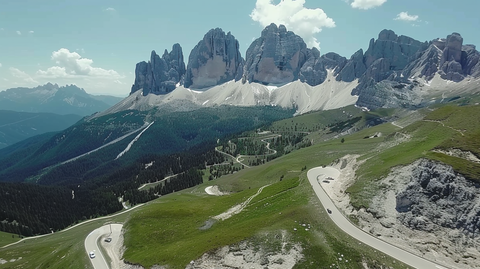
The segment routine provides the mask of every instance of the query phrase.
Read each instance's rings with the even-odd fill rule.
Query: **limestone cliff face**
[[[310,55],[305,43],[301,37],[286,29],[284,25],[278,26],[272,23],[263,30],[260,37],[254,41],[247,50],[246,57],[246,63],[244,71],[244,81],[261,83],[266,84],[283,84],[299,79],[300,70]]]
[[[396,71],[401,70],[408,64],[409,60],[422,46],[422,42],[406,36],[398,36],[391,30],[382,30],[379,35],[377,40],[371,39],[368,50],[365,52],[364,59],[365,64],[368,68],[376,61],[379,59],[386,59],[390,64],[389,68]]]
[[[413,170],[410,183],[405,189],[397,195],[397,203],[396,208],[399,213],[400,221],[405,225],[412,228],[427,231],[432,231],[436,225],[453,229],[459,229],[464,233],[471,236],[478,236],[480,232],[480,187],[471,181],[467,180],[461,175],[453,171],[452,167],[443,164],[428,160],[422,160]]]
[[[237,81],[241,79],[243,72],[244,61],[239,50],[239,43],[229,31],[226,35],[222,29],[217,28],[209,31],[199,43],[194,48],[190,54],[187,69],[184,86],[190,88],[200,89],[217,85],[233,80]]]
[[[227,82],[240,80],[244,83],[255,83],[281,85],[296,81],[302,82],[311,86],[316,86],[324,83],[330,70],[338,82],[353,82],[358,80],[358,84],[351,92],[357,99],[356,105],[370,109],[397,107],[413,108],[427,104],[425,92],[422,88],[425,81],[429,81],[438,76],[445,80],[459,82],[468,77],[480,78],[480,53],[474,45],[463,45],[463,39],[460,34],[456,33],[428,42],[422,42],[406,36],[398,35],[390,30],[382,30],[376,39],[371,39],[368,48],[365,52],[361,49],[356,52],[348,59],[332,52],[323,54],[316,48],[308,48],[301,37],[290,31],[283,25],[270,24],[261,32],[261,36],[252,42],[243,60],[239,50],[239,43],[231,33],[226,33],[220,28],[210,30],[194,48],[190,54],[187,69],[184,64],[182,50],[179,44],[174,45],[171,52],[165,51],[161,57],[153,51],[149,61],[137,63],[135,74],[135,80],[131,93],[143,89],[143,94],[168,94],[180,85],[194,89],[207,89]]]
[[[161,58],[154,50],[151,54],[150,61],[137,63],[135,70],[135,81],[131,90],[131,94],[141,89],[143,90],[143,95],[148,95],[149,93],[158,94],[165,94],[174,90],[177,84],[181,82],[185,74],[185,64],[184,64],[182,48],[179,44],[174,44],[170,53],[166,50]]]
[[[320,56],[320,52],[317,48],[312,48],[309,52],[309,56],[307,60],[303,65],[300,70],[299,77],[300,81],[304,82],[312,86],[320,85],[324,82],[327,77],[327,70],[333,70],[334,73],[343,68],[347,61],[346,58],[339,55],[335,53],[331,52]]]

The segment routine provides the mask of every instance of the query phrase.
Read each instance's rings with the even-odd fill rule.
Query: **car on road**
[[[327,209],[327,212],[330,214],[332,214],[332,211],[329,209]]]
[[[95,254],[93,251],[89,253],[89,257],[92,259],[95,258]]]
[[[104,240],[105,242],[110,243],[112,240],[112,238],[108,237],[110,238],[107,238]]]

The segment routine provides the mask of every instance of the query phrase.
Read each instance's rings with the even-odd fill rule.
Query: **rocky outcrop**
[[[371,39],[368,49],[363,56],[363,59],[360,58],[360,53],[358,51],[355,59],[352,55],[350,62],[356,63],[356,66],[360,66],[359,70],[355,72],[355,76],[353,76],[352,67],[341,73],[346,79],[351,80],[352,78],[359,77],[359,85],[353,90],[352,94],[360,96],[359,100],[357,103],[358,106],[367,107],[371,109],[382,107],[382,103],[384,104],[392,100],[382,100],[382,96],[393,96],[387,92],[382,92],[378,93],[377,91],[389,90],[390,87],[378,87],[376,84],[384,80],[394,81],[408,64],[410,59],[423,47],[421,42],[405,36],[397,36],[392,30],[384,30],[380,32],[377,40]],[[371,97],[372,93],[376,95],[379,102],[373,102]],[[387,85],[391,83],[383,83]],[[369,102],[364,101],[369,100]]]
[[[246,57],[246,62],[244,72],[244,82],[256,82],[264,84],[284,84],[299,79],[300,70],[309,57],[315,57],[315,53],[308,50],[305,43],[301,37],[286,29],[284,25],[278,26],[272,23],[263,30],[260,37],[254,41],[247,50]]]
[[[475,46],[473,45],[465,45],[463,46],[462,55],[462,61],[463,73],[466,74],[476,77],[480,76],[480,52],[477,51]]]
[[[439,47],[433,46],[429,46],[424,50],[420,51],[413,57],[417,60],[411,62],[407,65],[402,73],[406,77],[410,77],[414,75],[425,78],[427,81],[432,80],[436,73],[437,73],[442,51],[437,48]]]
[[[218,85],[233,80],[237,81],[242,78],[243,72],[244,61],[239,50],[239,43],[229,31],[226,35],[222,29],[217,28],[209,31],[199,43],[194,48],[190,53],[184,85],[187,88],[192,88],[199,89]]]
[[[463,39],[459,33],[453,33],[445,39],[436,39],[432,41],[415,55],[411,61],[406,67],[402,74],[408,77],[414,76],[423,77],[430,81],[437,73],[444,79],[457,82],[461,81],[467,76],[479,77],[480,73],[480,54],[476,49],[474,45],[463,45]]]
[[[368,50],[365,52],[364,59],[367,68],[371,66],[376,61],[383,58],[389,61],[391,70],[396,71],[402,70],[408,64],[409,60],[422,46],[422,42],[406,36],[398,36],[391,30],[382,30],[379,35],[377,40],[371,39]]]
[[[365,73],[366,69],[365,63],[364,62],[364,58],[363,51],[364,50],[360,49],[352,55],[350,59],[346,62],[345,66],[336,73],[337,77],[336,76],[337,81],[340,81],[351,82],[358,78],[359,78]]]
[[[468,76],[480,77],[480,54],[473,45],[463,45],[463,38],[457,33],[453,33],[445,39],[436,39],[430,42],[421,42],[405,36],[397,36],[392,30],[383,30],[376,41],[372,39],[363,59],[366,69],[359,79],[359,84],[351,93],[359,96],[357,105],[371,109],[375,109],[389,104],[394,106],[399,104],[403,107],[411,107],[417,101],[407,99],[411,97],[418,97],[413,90],[418,86],[416,80],[411,78],[421,77],[430,82],[438,73],[442,79],[459,82]],[[348,81],[355,78],[351,66],[352,58],[339,74],[336,79]],[[357,63],[361,62],[357,54]],[[393,85],[393,92],[389,85]],[[389,100],[383,98],[394,98]]]
[[[173,91],[178,83],[180,83],[186,71],[184,62],[182,49],[179,44],[174,44],[170,53],[166,50],[161,58],[155,51],[152,51],[149,63],[144,61],[137,64],[135,71],[135,81],[131,90],[131,94],[141,89],[143,90],[143,95],[148,95],[149,93],[158,94],[165,94]]]
[[[320,52],[317,48],[313,48],[307,51],[309,55],[307,60],[300,69],[299,76],[300,81],[307,83],[311,86],[315,86],[323,83],[326,79],[328,74],[327,70],[331,70],[335,71],[341,69],[347,62],[346,58],[339,55],[335,53],[328,53],[320,56]]]
[[[453,171],[452,167],[429,160],[422,160],[414,169],[412,173],[411,180],[406,189],[397,195],[396,208],[399,213],[399,218],[402,223],[410,228],[422,230],[429,232],[435,229],[436,225],[452,229],[459,229],[469,236],[478,236],[480,229],[480,190],[478,185],[466,179],[461,175]]]

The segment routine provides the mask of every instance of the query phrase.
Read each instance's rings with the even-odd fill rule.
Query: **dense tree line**
[[[120,210],[122,207],[113,193],[94,190],[81,186],[74,188],[51,186],[41,186],[33,184],[17,183],[0,183],[0,230],[8,232],[28,236],[56,231],[63,229],[71,224],[94,217],[109,214]]]
[[[16,183],[0,183],[0,230],[28,236],[56,231],[83,220],[112,213],[122,209],[122,204],[118,201],[121,197],[132,204],[142,203],[154,199],[159,196],[200,184],[204,180],[200,171],[207,166],[224,162],[224,156],[215,151],[216,141],[234,133],[239,133],[257,126],[290,116],[292,112],[274,108],[247,108],[222,107],[193,111],[150,115],[149,121],[156,121],[136,142],[130,151],[117,160],[116,157],[137,134],[91,153],[86,156],[64,164],[59,163],[71,157],[75,157],[107,143],[144,123],[138,112],[126,112],[77,124],[71,128],[19,147],[4,154],[0,159],[1,164],[15,156],[15,162],[9,166],[0,165],[0,181],[23,181],[29,177],[34,184]],[[137,190],[141,184],[158,181],[172,175],[177,175],[147,191]]]

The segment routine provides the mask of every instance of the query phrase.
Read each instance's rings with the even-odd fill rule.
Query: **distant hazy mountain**
[[[82,89],[74,85],[69,85],[60,87],[56,84],[47,83],[49,84],[32,88],[13,88],[0,92],[0,109],[22,112],[42,112],[60,114],[60,115],[75,114],[83,116],[88,115],[105,110],[121,98],[116,97],[94,96],[87,93]]]
[[[110,106],[112,106],[116,104],[125,98],[121,97],[105,95],[89,95],[93,98],[99,101],[101,101],[105,103]]]
[[[81,116],[72,114],[66,115],[61,115],[50,113],[33,113],[9,111],[5,110],[0,110],[0,149],[30,137],[49,132],[60,131],[69,127],[81,119]]]
[[[301,37],[288,30],[282,25],[271,24],[261,32],[261,36],[252,42],[247,51],[244,60],[240,53],[238,43],[230,33],[226,34],[219,28],[210,30],[191,52],[185,73],[183,57],[171,57],[170,54],[183,56],[180,45],[175,44],[171,53],[165,52],[162,59],[153,52],[151,61],[137,64],[135,81],[129,98],[118,104],[111,112],[115,112],[124,109],[140,109],[147,110],[152,107],[157,107],[177,100],[192,109],[199,106],[229,105],[251,106],[268,104],[286,107],[298,107],[298,113],[339,107],[352,104],[369,109],[399,107],[416,107],[467,93],[473,93],[480,78],[480,53],[474,45],[464,45],[460,34],[453,33],[445,38],[438,38],[429,42],[422,42],[406,36],[396,34],[390,30],[384,30],[380,32],[377,39],[371,38],[366,51],[360,49],[348,59],[333,52],[322,54],[315,48],[309,49]]]

